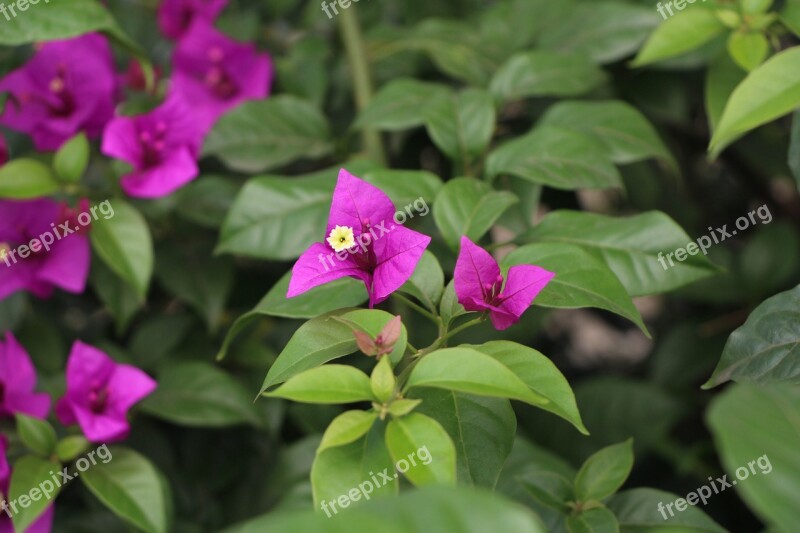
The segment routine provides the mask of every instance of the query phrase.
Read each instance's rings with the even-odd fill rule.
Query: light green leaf
[[[90,239],[94,250],[107,265],[124,280],[134,287],[140,299],[145,299],[153,269],[153,245],[148,224],[136,208],[120,200],[116,199],[111,201],[114,215],[106,220],[99,221],[93,224]]]
[[[434,220],[442,233],[447,243],[452,249],[457,250],[459,246],[461,236],[466,236],[473,241],[478,241],[491,227],[506,209],[518,201],[514,194],[504,191],[495,191],[485,183],[471,178],[457,178],[447,182],[437,197],[433,207]]]
[[[727,54],[721,54],[709,65],[705,83],[705,105],[711,131],[715,131],[730,95],[746,76],[746,72],[739,67]]]
[[[369,377],[361,371],[353,367],[346,365],[329,364],[307,370],[291,377],[282,385],[270,392],[264,392],[263,396],[282,398],[305,403],[334,404],[350,403],[360,401],[371,401],[375,399],[370,385]]]
[[[436,258],[431,252],[426,250],[417,265],[412,275],[406,283],[400,287],[399,291],[410,295],[414,297],[430,310],[436,312],[444,291],[444,274],[440,265]]]
[[[253,395],[240,383],[225,372],[207,363],[198,361],[173,364],[158,375],[158,388],[140,404],[141,410],[155,417],[180,425],[192,427],[228,427],[243,424],[249,424],[258,427],[262,424],[252,401]]]
[[[486,396],[515,399],[537,406],[546,404],[550,401],[534,392],[516,375],[501,363],[491,357],[471,348],[445,348],[425,355],[413,369],[405,386],[405,390],[417,387],[433,387]]]
[[[57,457],[60,462],[67,463],[73,461],[79,456],[89,450],[90,444],[86,438],[81,435],[72,435],[64,438],[57,443],[55,451]]]
[[[81,474],[80,478],[90,491],[112,512],[130,524],[142,530],[157,533],[164,533],[170,529],[170,519],[171,497],[168,485],[162,481],[163,476],[149,460],[137,452],[126,448],[114,447],[112,451],[112,459],[106,463],[99,462]]]
[[[638,310],[634,305],[628,293],[617,277],[604,262],[578,246],[562,243],[543,243],[522,246],[514,250],[503,258],[502,265],[506,267],[523,264],[534,264],[557,274],[534,300],[534,305],[546,307],[571,309],[585,307],[593,307],[610,311],[631,320],[647,335],[649,334]]]
[[[18,12],[18,16],[2,19],[3,30],[0,34],[0,45],[13,46],[39,41],[44,41],[62,39],[73,37],[96,30],[107,30],[116,26],[114,19],[106,9],[96,0],[63,0],[50,3],[40,2],[40,5],[28,5],[24,13]]]
[[[423,414],[416,412],[390,421],[386,429],[386,444],[398,470],[415,486],[434,484],[456,485],[456,451],[453,442],[445,429],[435,420]],[[419,453],[424,450],[424,454]]]
[[[396,381],[391,365],[388,358],[383,357],[375,366],[370,377],[370,382],[372,393],[379,403],[386,403],[394,396]]]
[[[728,51],[737,64],[747,71],[750,72],[761,64],[767,56],[769,52],[769,43],[766,37],[760,33],[747,33],[738,31],[732,33],[727,43]]]
[[[698,251],[696,255],[687,255],[685,261],[673,261],[673,267],[669,264],[667,255],[685,246],[692,241],[673,220],[661,212],[653,211],[630,217],[613,217],[583,212],[562,210],[550,213],[536,226],[524,235],[525,240],[539,242],[549,242],[578,245],[603,260],[620,280],[630,295],[636,296],[666,292],[716,273],[715,267]]]
[[[55,177],[52,170],[46,165],[38,161],[31,159],[18,158],[10,161],[0,168],[0,198],[20,199],[31,199],[49,195],[59,190],[60,186]]]
[[[587,55],[576,53],[565,54],[542,50],[518,53],[501,66],[492,79],[490,89],[496,100],[506,102],[529,97],[556,96],[562,97],[577,96],[589,92],[604,82],[606,78],[602,70],[597,67]]]
[[[575,482],[576,497],[581,501],[602,500],[615,493],[622,486],[632,470],[634,460],[632,440],[630,439],[625,442],[606,447],[595,453],[584,462],[576,477]]]
[[[335,418],[326,429],[316,453],[319,454],[327,449],[344,445],[349,444],[363,437],[372,427],[378,417],[377,413],[358,410],[351,410],[343,413]]]
[[[57,472],[61,470],[61,465],[57,462],[30,455],[26,455],[16,461],[13,465],[8,497],[8,502],[17,502],[17,510],[11,516],[15,531],[26,531],[43,514],[60,492],[61,485],[53,482],[51,472]],[[41,485],[47,483],[50,491],[49,495],[44,493]],[[24,500],[28,500],[28,505],[24,506]]]
[[[468,313],[458,301],[457,296],[455,292],[453,279],[451,280],[446,287],[443,294],[440,305],[440,315],[445,325],[449,325],[453,319]]]
[[[44,457],[49,457],[54,451],[57,441],[57,437],[54,429],[46,420],[42,420],[25,415],[17,412],[15,416],[16,420],[17,431],[23,444],[36,453]]]
[[[229,168],[246,173],[260,172],[282,166],[302,158],[315,159],[328,155],[333,149],[328,122],[319,109],[307,101],[288,95],[277,95],[265,100],[246,102],[223,116],[215,125],[205,140],[202,154],[219,157]]]
[[[797,317],[800,306],[800,285],[793,289],[775,295],[761,303],[750,315],[745,323],[731,334],[725,347],[721,358],[712,376],[702,387],[708,389],[730,380],[739,382],[770,383],[783,381],[796,384],[800,383],[800,322]]]
[[[667,19],[652,33],[639,52],[633,62],[633,66],[639,67],[666,59],[678,56],[695,49],[706,43],[724,31],[725,27],[712,10],[703,8],[699,6],[692,6],[693,8]]]
[[[504,365],[518,377],[534,392],[538,395],[548,399],[550,402],[539,407],[563,418],[573,424],[582,434],[589,434],[584,425],[577,407],[574,394],[567,380],[552,361],[535,349],[510,341],[492,341],[484,344],[472,347],[477,350],[492,357]]]
[[[537,128],[523,136],[508,142],[493,151],[488,159],[486,171],[489,176],[495,177],[501,174],[508,174],[522,178],[532,182],[560,189],[571,190],[582,188],[598,188],[621,187],[622,183],[618,171],[611,161],[606,146],[591,136],[565,128],[545,125]]]
[[[88,166],[90,155],[90,146],[87,138],[85,134],[81,132],[62,145],[56,153],[54,157],[53,164],[54,169],[58,177],[64,182],[73,183],[80,181]]]

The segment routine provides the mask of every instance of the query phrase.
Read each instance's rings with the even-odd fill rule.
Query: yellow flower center
[[[353,229],[350,227],[337,225],[330,233],[327,241],[334,250],[336,252],[348,249],[354,246],[355,244]]]

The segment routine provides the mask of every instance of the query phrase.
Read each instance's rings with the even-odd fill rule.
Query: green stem
[[[439,345],[443,344],[446,340],[459,333],[484,321],[486,317],[483,315],[479,317],[469,321],[449,331],[444,335],[440,337],[438,341]]]
[[[392,296],[418,312],[429,319],[437,325],[440,325],[441,319],[429,311],[412,301],[400,294],[395,292]]]
[[[363,38],[357,18],[355,9],[342,10],[344,11],[338,17],[341,24],[340,28],[348,60],[353,73],[354,90],[356,107],[359,112],[366,108],[372,98],[373,91],[368,61],[365,51]],[[383,148],[379,132],[371,128],[363,128],[362,135],[365,149],[372,159],[382,165],[386,164]]]

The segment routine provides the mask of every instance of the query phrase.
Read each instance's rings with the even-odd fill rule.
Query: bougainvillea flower
[[[0,167],[7,163],[9,159],[9,152],[7,144],[5,139],[0,133]]]
[[[157,15],[160,29],[165,36],[172,39],[177,39],[183,36],[193,23],[201,20],[212,24],[229,0],[163,0],[159,6]]]
[[[223,113],[247,100],[262,99],[269,95],[273,74],[273,64],[267,53],[258,53],[254,45],[235,42],[206,23],[199,22],[192,25],[176,47],[173,58],[172,90],[193,105],[193,113],[206,127],[210,127]]]
[[[14,510],[8,503],[9,497],[8,498],[12,471],[7,459],[8,442],[4,435],[0,435],[0,533],[14,533],[14,529],[11,516],[13,516]],[[40,517],[24,531],[27,533],[48,533],[51,531],[54,514],[54,506],[50,505]],[[17,504],[17,513],[20,509],[18,502],[14,502]]]
[[[430,241],[430,237],[395,224],[395,208],[388,196],[379,189],[341,169],[334,192],[326,232],[327,242],[316,243],[306,250],[294,265],[288,291],[286,297],[294,297],[316,286],[347,276],[363,281],[369,294],[370,308],[383,301],[409,279]]]
[[[18,291],[27,291],[40,298],[48,298],[56,287],[72,293],[80,294],[84,291],[90,264],[90,245],[84,229],[75,223],[64,205],[49,199],[20,201],[0,200],[0,300]]]
[[[98,34],[88,34],[74,39],[49,42],[43,45],[29,62],[0,80],[0,92],[10,92],[0,123],[12,129],[31,135],[37,150],[55,150],[81,130],[91,137],[98,136],[107,122],[112,118],[117,88],[117,78],[114,68],[112,53],[106,39]]]
[[[498,264],[490,253],[475,244],[466,237],[462,236],[461,246],[454,273],[455,290],[458,300],[466,310],[479,312],[488,311],[492,323],[496,329],[503,330],[516,323],[541,291],[556,274],[534,265],[514,265],[509,270],[505,284]]]
[[[51,399],[47,394],[34,392],[37,377],[33,364],[27,352],[18,342],[11,332],[5,334],[5,340],[0,340],[0,417],[12,417],[16,412],[42,419],[46,418],[50,409]]]
[[[133,167],[133,171],[121,178],[122,189],[130,196],[145,198],[155,198],[168,195],[195,178],[198,174],[197,158],[205,131],[197,122],[194,113],[183,100],[177,97],[170,97],[157,108],[146,114],[133,117],[118,117],[111,121],[104,132],[101,151],[106,155],[124,160]]]
[[[72,347],[66,369],[67,388],[65,396],[56,403],[56,413],[60,421],[65,425],[77,423],[89,441],[97,443],[108,443],[125,439],[130,431],[127,415],[130,408],[155,390],[157,383],[141,370],[130,365],[118,364],[103,352],[92,346],[76,341]]]

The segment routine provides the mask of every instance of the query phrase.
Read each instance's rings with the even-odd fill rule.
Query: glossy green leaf
[[[53,166],[57,176],[64,182],[72,183],[80,181],[84,174],[88,165],[90,156],[90,146],[87,138],[84,133],[79,133],[62,145],[56,153],[53,160]]]
[[[473,241],[477,241],[485,234],[508,207],[517,202],[517,198],[511,193],[503,191],[495,191],[487,184],[474,179],[466,178],[457,178],[447,182],[437,197],[433,207],[433,213],[434,219],[449,246],[456,251],[459,247],[461,236],[466,236]]]
[[[607,507],[614,513],[619,523],[620,529],[623,533],[634,533],[642,531],[670,531],[676,533],[722,533],[726,531],[704,513],[699,505],[689,506],[683,511],[670,514],[665,506],[669,503],[677,500],[680,496],[667,492],[650,488],[636,488],[617,493],[611,497],[607,503]],[[659,503],[664,510],[662,514],[659,510]]]
[[[434,312],[436,312],[444,291],[444,274],[438,261],[432,253],[426,250],[417,265],[412,275],[407,282],[398,289],[401,292],[411,295],[422,303],[425,307]]]
[[[730,335],[718,365],[713,374],[703,388],[711,388],[729,380],[741,382],[767,383],[780,382],[800,383],[800,321],[798,321],[798,309],[800,309],[800,285],[793,289],[773,296],[760,304],[750,315],[745,323]]]
[[[254,395],[235,379],[225,372],[207,363],[198,361],[181,363],[170,366],[158,375],[158,388],[140,404],[141,410],[155,417],[180,425],[192,427],[226,427],[244,424],[260,427],[260,420],[253,403]]]
[[[288,95],[277,95],[268,99],[244,103],[221,117],[206,138],[203,150],[204,155],[217,156],[231,169],[247,173],[260,172],[282,166],[300,159],[316,159],[329,154],[333,149],[328,122],[319,109],[307,101]]]
[[[569,533],[620,533],[619,525],[615,516],[610,510],[601,507],[587,510],[575,515],[571,515],[567,518],[566,523]]]
[[[294,334],[270,369],[264,381],[261,392],[301,372],[318,366],[333,359],[355,352],[357,348],[352,327],[357,327],[374,337],[378,335],[384,327],[394,316],[382,310],[363,310],[359,309],[336,315],[326,315],[311,320],[302,325]],[[407,344],[407,332],[403,325],[400,338],[389,356],[393,364],[397,363],[405,352]]]
[[[564,243],[543,243],[522,246],[514,250],[502,259],[502,265],[508,267],[513,265],[528,264],[537,265],[557,274],[534,300],[534,305],[546,307],[571,309],[585,307],[593,307],[607,310],[629,319],[647,335],[649,334],[638,310],[634,305],[629,294],[616,276],[604,262],[580,247]]]
[[[622,183],[618,171],[611,161],[606,146],[591,136],[561,127],[545,126],[538,127],[528,134],[508,142],[493,151],[487,161],[486,173],[490,176],[495,177],[501,174],[509,174],[535,183],[560,189],[571,190],[583,188],[598,188],[621,187]]]
[[[378,413],[356,410],[351,410],[343,413],[335,418],[326,429],[316,453],[319,454],[328,449],[349,444],[363,437],[372,427],[378,417]]]
[[[292,274],[290,270],[285,274],[257,305],[254,309],[241,317],[272,316],[300,319],[309,319],[333,311],[344,308],[357,307],[367,301],[368,295],[363,282],[349,277],[339,279],[314,288],[303,294],[290,298],[286,297]]]
[[[706,43],[724,31],[725,27],[712,10],[703,8],[695,5],[675,16],[670,17],[659,26],[649,37],[634,60],[633,65],[638,67],[681,55],[697,48]]]
[[[515,399],[537,406],[548,404],[548,400],[535,393],[518,377],[504,365],[491,357],[471,348],[445,348],[425,355],[413,369],[406,384],[406,390],[416,387],[432,387],[485,396]]]
[[[16,502],[16,513],[13,506],[11,518],[16,531],[25,531],[38,519],[53,502],[59,493],[61,488],[60,484],[53,482],[51,472],[57,472],[61,470],[60,463],[27,454],[13,463],[8,498],[8,502]],[[49,494],[44,493],[45,489],[49,490]],[[44,484],[49,481],[49,485]]]
[[[588,434],[588,430],[584,426],[576,403],[574,394],[567,380],[552,361],[535,349],[510,341],[492,341],[481,345],[474,346],[475,349],[494,358],[505,366],[524,382],[530,389],[538,395],[548,399],[550,402],[540,407],[561,417],[573,424],[581,433]]]
[[[153,245],[148,224],[136,208],[120,200],[111,201],[114,214],[110,219],[94,222],[90,236],[93,249],[108,266],[125,281],[135,288],[140,299],[144,299],[148,289],[153,269]]]
[[[60,186],[55,177],[52,170],[46,165],[36,160],[21,158],[10,161],[0,168],[0,198],[6,198],[19,200],[36,198],[49,195],[59,190]]]
[[[307,370],[293,376],[275,390],[263,393],[264,396],[282,398],[304,403],[337,404],[361,401],[371,401],[375,399],[370,385],[369,377],[361,371],[351,366],[334,364],[328,364]]]
[[[576,53],[567,54],[541,50],[516,54],[500,67],[492,79],[490,89],[496,100],[506,102],[529,97],[557,96],[562,97],[575,96],[587,93],[605,81],[605,76],[602,70],[597,67],[587,55]]]
[[[575,482],[576,497],[581,501],[602,500],[618,491],[630,474],[634,461],[632,442],[630,439],[625,442],[606,447],[596,452],[584,462],[576,477]]]
[[[634,107],[622,101],[610,100],[593,102],[567,101],[560,102],[550,107],[537,123],[537,127],[545,125],[567,128],[590,135],[606,147],[611,158],[615,163],[624,164],[638,161],[652,157],[665,161],[673,168],[677,168],[677,164],[655,129],[648,121],[643,114]]]
[[[729,98],[708,149],[717,152],[736,138],[750,130],[789,113],[800,105],[800,48],[794,47],[778,53],[754,70],[738,85]]]
[[[797,416],[800,409],[800,388],[786,384],[773,384],[768,388],[738,384],[727,389],[713,400],[706,416],[729,480],[738,480],[735,490],[753,512],[766,524],[779,531],[791,531],[795,527],[797,512],[800,502],[800,463],[797,452],[800,445],[800,421]]]
[[[387,426],[385,435],[387,447],[395,463],[397,469],[415,486],[422,486],[432,484],[456,485],[456,449],[449,435],[437,421],[423,414],[416,412],[403,417],[391,420]]]
[[[506,459],[511,450],[517,426],[515,416],[509,400],[477,396],[449,390],[422,387],[411,391],[410,395],[423,402],[415,410],[436,420],[447,431],[456,447],[456,469],[459,485],[477,485],[491,488],[495,486]]]
[[[470,158],[479,155],[488,146],[495,128],[495,112],[493,98],[486,90],[473,88],[465,90],[456,95],[440,94],[428,103],[425,109],[425,120],[428,133],[435,144],[452,159],[462,162],[469,162]]]
[[[425,120],[426,108],[437,96],[449,94],[448,88],[442,85],[401,78],[390,82],[385,85],[377,92],[368,105],[359,115],[355,123],[356,127],[371,127],[390,131],[407,129],[424,124]]]
[[[45,457],[49,457],[54,451],[57,440],[56,434],[53,428],[46,420],[42,420],[19,413],[15,414],[17,431],[23,444],[36,453]]]
[[[561,243],[578,245],[603,260],[620,280],[630,295],[636,296],[666,292],[714,274],[717,270],[699,251],[694,255],[687,255],[683,262],[675,260],[670,267],[667,255],[693,241],[671,218],[661,212],[653,211],[630,217],[613,217],[583,212],[562,210],[550,213],[536,226],[523,237],[528,241]],[[661,253],[663,263],[658,259]]]
[[[112,450],[112,459],[106,463],[99,462],[81,474],[80,478],[96,498],[115,514],[130,524],[142,530],[157,533],[167,532],[170,528],[169,510],[171,506],[168,486],[162,481],[162,475],[149,460],[137,452],[127,448],[115,447]]]

